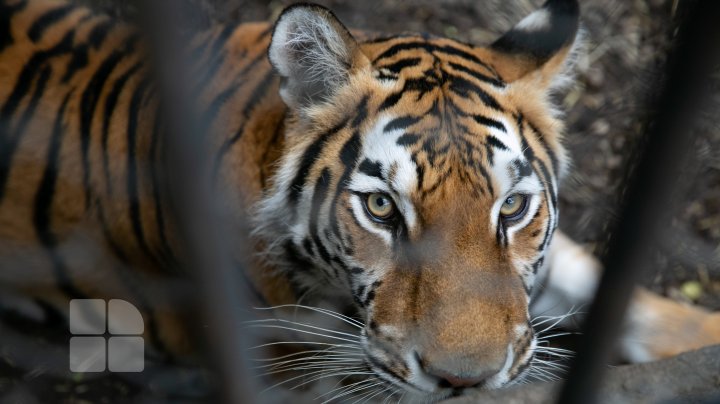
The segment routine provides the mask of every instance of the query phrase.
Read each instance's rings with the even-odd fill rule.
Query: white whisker
[[[336,387],[314,398],[317,399],[335,393],[342,393],[344,390],[351,389],[358,385],[362,384],[366,384],[376,382],[376,380],[372,379],[366,379],[361,381],[353,383],[348,385]],[[337,383],[339,384],[348,377],[346,377]]]
[[[308,350],[297,352],[295,352],[278,357],[272,358],[252,358],[251,361],[264,362],[268,362],[293,357],[307,353],[313,353],[317,354],[330,352],[337,353],[351,354],[351,352],[339,351],[334,351],[335,346],[321,350]]]
[[[326,309],[309,306],[294,304],[288,304],[284,305],[281,305],[269,307],[261,308],[256,307],[255,309],[260,310],[273,310],[283,308],[301,308],[325,314],[338,319],[354,326],[361,329],[364,327],[364,324],[357,320],[340,313],[339,313]]]
[[[355,358],[341,355],[334,355],[305,357],[274,363],[253,367],[253,369],[259,369],[268,368],[272,369],[285,366],[297,364],[327,363],[346,362],[362,362],[363,354],[354,354]]]
[[[354,393],[367,389],[372,388],[382,383],[377,381],[376,379],[368,379],[364,380],[362,384],[356,383],[352,385],[352,387],[338,391],[334,396],[322,402],[321,404],[325,404]]]
[[[248,348],[249,350],[262,348],[265,347],[277,345],[283,345],[290,344],[301,345],[305,344],[312,345],[318,345],[336,347],[346,348],[359,350],[363,349],[358,345],[336,344],[319,342],[305,341],[279,341],[277,342],[267,343]]]
[[[342,335],[353,338],[358,338],[360,336],[344,332],[333,330],[328,329],[320,327],[293,321],[282,319],[263,319],[261,320],[253,320],[245,322],[248,324],[258,324],[270,322],[278,322],[287,323],[309,328],[327,332],[335,334]]]
[[[271,328],[282,329],[302,333],[319,336],[321,337],[348,342],[355,343],[359,342],[359,337],[356,339],[351,339],[334,336],[324,334],[295,328],[285,326],[269,324],[252,324],[245,327],[252,328]]]
[[[274,374],[290,372],[295,371],[304,371],[316,369],[322,370],[341,369],[345,369],[349,370],[356,369],[363,369],[358,367],[354,368],[347,366],[354,364],[358,364],[355,362],[351,362],[349,363],[341,363],[332,365],[326,364],[319,364],[279,369],[270,370],[266,372],[260,373],[259,372],[258,376],[265,376]]]

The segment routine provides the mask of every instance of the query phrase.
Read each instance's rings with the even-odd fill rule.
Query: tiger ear
[[[505,81],[511,82],[525,78],[539,80],[541,85],[552,87],[563,79],[563,74],[569,67],[573,61],[578,43],[579,7],[577,0],[547,0],[543,6],[523,19],[490,46],[491,53],[494,60],[494,66]]]
[[[298,4],[284,9],[275,26],[268,52],[270,62],[283,79],[280,94],[287,105],[293,108],[301,108],[319,102],[328,100],[341,87],[347,83],[352,72],[356,69],[369,64],[368,60],[361,51],[356,41],[350,33],[330,11],[321,6],[304,4]]]

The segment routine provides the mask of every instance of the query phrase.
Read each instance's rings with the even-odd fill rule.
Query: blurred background
[[[572,166],[560,189],[561,211],[560,227],[573,238],[585,244],[597,254],[603,254],[616,215],[626,176],[639,149],[641,136],[647,125],[653,98],[662,86],[665,59],[685,0],[580,0],[586,48],[575,69],[577,83],[555,99],[565,113],[568,127],[565,143],[572,158]],[[673,221],[668,226],[661,245],[645,263],[643,284],[653,290],[677,300],[720,311],[720,69],[710,85],[714,96],[700,119],[687,125],[688,134],[694,133],[696,140],[693,166],[684,168],[689,191],[677,196],[679,203],[673,209]],[[458,0],[376,1],[331,0],[317,2],[330,8],[348,27],[390,33],[417,31],[446,36],[479,45],[487,44],[541,4],[544,0]],[[85,384],[78,381],[43,380],[43,369],[28,373],[13,373],[12,364],[3,364],[0,354],[0,390],[23,383],[49,389],[43,396],[61,397],[63,402],[116,402],[119,398],[136,396],[139,380],[129,381],[108,377],[101,383]],[[178,8],[169,12],[187,12],[202,26],[223,22],[273,20],[291,0],[177,0]],[[130,21],[135,17],[139,0],[76,0]],[[192,384],[195,380],[193,373],[167,373],[178,384]]]

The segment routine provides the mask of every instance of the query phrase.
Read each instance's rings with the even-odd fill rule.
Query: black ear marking
[[[579,27],[579,14],[580,10],[577,0],[547,0],[543,6],[523,19],[510,30],[488,47],[503,66],[499,68],[504,74],[503,78],[509,82],[516,80],[536,70],[542,70],[541,75],[548,79],[566,70],[574,58]],[[556,84],[549,80],[545,81],[552,86]]]
[[[491,45],[492,49],[504,53],[519,55],[525,55],[537,60],[539,66],[559,51],[571,45],[577,33],[579,24],[579,6],[577,0],[548,0],[541,8],[529,15],[509,31]]]

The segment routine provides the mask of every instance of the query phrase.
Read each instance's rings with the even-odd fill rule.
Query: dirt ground
[[[557,102],[566,113],[568,128],[566,143],[574,162],[561,188],[561,228],[575,239],[585,243],[599,255],[603,252],[616,216],[624,177],[633,158],[636,145],[648,122],[650,100],[661,85],[665,56],[674,34],[677,0],[581,0],[586,49],[576,68],[577,83],[566,92],[557,96]],[[682,180],[685,187],[678,197],[682,202],[672,210],[674,218],[663,237],[663,242],[646,262],[643,285],[672,298],[720,310],[720,112],[720,69],[711,84],[714,96],[706,112],[685,135],[696,135],[696,145],[693,166],[684,169]],[[541,4],[541,0],[465,0],[373,1],[330,0],[317,2],[331,8],[348,27],[386,32],[421,31],[447,36],[478,44],[488,43],[526,14]],[[62,402],[139,402],[136,382],[113,378],[103,378],[101,383],[86,383],[82,380],[67,381],[50,376],[44,378],[42,369],[34,374],[17,376],[8,365],[0,362],[0,397],[14,387],[23,386],[18,397],[61,397]],[[289,0],[253,1],[233,0],[182,0],[201,9],[195,15],[200,22],[267,20],[276,17]],[[132,18],[136,9],[132,1],[114,0],[82,0],[121,16]],[[164,393],[168,399],[172,399],[172,393]],[[51,402],[42,398],[37,402]]]

